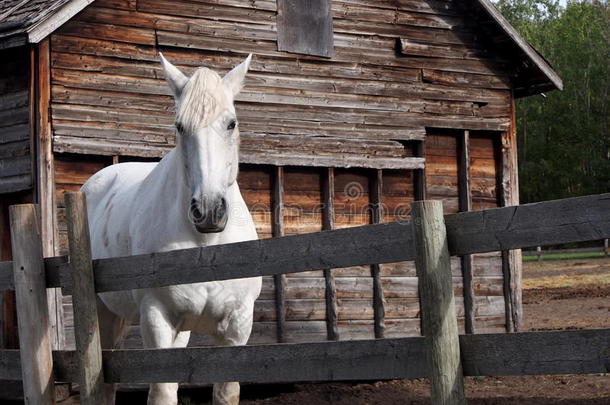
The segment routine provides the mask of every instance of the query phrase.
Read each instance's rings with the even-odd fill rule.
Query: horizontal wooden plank
[[[410,221],[364,226],[277,238],[119,258],[101,259],[94,262],[96,288],[97,292],[166,286],[181,283],[189,283],[288,273],[330,268],[337,268],[370,264],[405,261],[414,259]],[[588,196],[450,215],[445,217],[451,255],[491,252],[534,246],[605,239],[610,237],[610,194]],[[62,286],[70,291],[68,267],[63,258],[48,258],[46,262],[48,287]],[[7,271],[9,265],[3,264],[0,270]]]
[[[473,253],[497,251],[528,247],[597,240],[608,238],[610,234],[610,193],[543,202],[479,211],[465,212],[445,217],[448,232],[449,248],[452,255],[460,255]]]
[[[0,172],[2,177],[14,176],[27,174],[31,173],[32,169],[32,164],[30,156],[28,154],[16,157],[0,158]]]
[[[240,162],[244,163],[263,164],[269,164],[279,166],[299,166],[322,167],[337,167],[348,168],[353,167],[383,169],[421,169],[424,167],[425,159],[412,157],[394,158],[373,158],[366,156],[330,156],[303,154],[275,153],[262,151],[250,150],[240,150]]]
[[[26,174],[4,177],[0,177],[0,194],[10,193],[15,192],[27,190],[31,189],[33,184],[32,177],[31,173]]]
[[[103,352],[105,381],[117,383],[139,383],[162,382],[203,383],[234,381],[265,383],[311,381],[371,380],[426,377],[424,337],[295,344],[207,348],[118,350]],[[474,376],[571,374],[610,373],[610,329],[570,331],[464,335],[460,336],[460,349],[464,374]],[[75,351],[54,352],[54,370],[57,381],[77,381],[77,372]],[[18,350],[1,350],[0,355],[0,379],[17,380],[21,378]],[[209,368],[210,364],[223,365]]]

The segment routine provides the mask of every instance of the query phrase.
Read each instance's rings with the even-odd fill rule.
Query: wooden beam
[[[242,151],[240,154],[240,163],[259,164],[265,164],[281,166],[285,166],[289,165],[294,166],[321,167],[349,168],[356,167],[378,169],[422,169],[424,164],[424,159],[414,157],[386,158],[373,158],[358,156],[333,156],[302,154],[289,154],[271,153],[263,151]]]
[[[563,83],[560,77],[552,68],[540,53],[535,50],[527,41],[523,39],[517,31],[496,8],[490,0],[477,0],[482,9],[496,22],[503,31],[520,49],[530,61],[532,63],[537,66],[552,84],[556,89],[563,90]]]
[[[504,291],[506,307],[507,331],[511,332],[518,331],[520,327],[522,318],[522,258],[520,250],[502,250],[502,259],[505,286]],[[513,98],[511,106],[512,115],[511,122],[511,126],[507,132],[502,133],[501,138],[501,164],[502,162],[501,180],[502,188],[501,193],[503,206],[519,206],[518,163],[517,145],[516,110],[515,103]],[[532,245],[533,246],[544,245],[541,243]]]
[[[336,293],[335,279],[331,269],[324,269],[325,285],[326,312],[327,330],[327,340],[339,340],[338,323],[338,309]],[[330,230],[334,229],[335,216],[334,205],[335,188],[334,175],[334,168],[326,168],[323,177],[322,185],[324,206],[323,211],[323,230]]]
[[[14,301],[14,283],[12,263],[11,244],[9,214],[9,206],[10,202],[8,198],[0,195],[0,260],[4,261],[0,263],[0,287],[13,287],[1,292],[0,293],[0,348],[18,348],[17,333],[17,324]]]
[[[373,298],[374,320],[374,329],[376,338],[383,338],[385,327],[385,302],[379,264],[376,263],[371,265],[371,274],[373,278]],[[371,193],[372,223],[378,224],[383,222],[383,179],[382,170],[376,170],[372,176],[371,189]]]
[[[304,271],[414,260],[413,240],[406,230],[411,226],[411,221],[367,225],[318,233],[295,235],[283,237],[125,257],[93,260],[97,292],[158,287],[180,284],[290,273]],[[445,217],[450,254],[456,256],[468,254],[492,252],[534,246],[598,240],[610,237],[610,193],[604,194],[447,215]],[[65,256],[44,259],[49,288],[61,286],[69,291],[72,287],[69,278],[69,265]],[[12,264],[3,261],[0,265],[0,280],[5,290],[14,289],[14,285],[6,271]]]
[[[431,384],[431,397],[434,404],[460,405],[465,403],[463,374],[461,365],[457,321],[454,299],[450,259],[444,222],[442,201],[425,200],[411,203],[414,227],[412,229],[416,255],[415,261],[419,283],[421,314],[423,320],[428,370]]]
[[[425,164],[421,168],[415,169],[414,174],[414,195],[415,201],[420,201],[426,199],[426,175]],[[420,142],[416,142],[414,152],[415,156],[423,160],[424,164],[425,162],[425,140]]]
[[[54,391],[53,362],[50,336],[49,319],[46,296],[46,287],[40,227],[37,208],[32,204],[10,206],[10,223],[13,259],[13,270],[15,285],[19,339],[21,368],[24,387],[24,394],[27,403],[36,404],[55,404]]]
[[[95,292],[91,254],[91,246],[85,193],[81,192],[70,192],[65,194],[66,215],[70,255],[71,273],[74,287],[72,296],[74,312],[74,327],[79,373],[79,383],[81,404],[96,405],[105,403],[104,376],[102,367],[101,346],[97,308],[97,296]]]
[[[143,383],[172,381],[188,383],[202,382],[206,383],[236,381],[262,383],[312,381],[373,380],[427,377],[424,337],[274,345],[173,349],[105,350],[103,354],[106,383]],[[473,376],[575,374],[608,373],[610,338],[610,329],[497,334],[483,334],[463,335],[459,337],[464,375]],[[74,382],[78,380],[75,351],[55,351],[53,355],[55,376],[58,381]],[[21,380],[21,370],[18,350],[0,350],[0,380]],[[223,364],[223,367],[209,367],[209,364]]]
[[[464,131],[458,138],[459,167],[458,180],[459,208],[460,212],[470,211],[472,208],[472,198],[470,176],[470,160],[469,137],[469,131]],[[465,329],[466,333],[475,333],[475,323],[474,292],[472,281],[472,268],[473,262],[472,255],[465,255],[460,257],[462,273],[465,321]]]
[[[49,39],[43,39],[38,46],[38,56],[35,66],[37,71],[36,78],[36,130],[32,136],[35,136],[36,166],[37,179],[35,189],[37,195],[36,200],[40,207],[43,248],[43,255],[47,257],[54,256],[57,251],[56,242],[58,238],[55,191],[55,181],[54,156],[52,147],[53,141],[50,112],[51,99],[50,56],[50,44]],[[48,289],[47,295],[52,334],[52,344],[54,350],[59,350],[65,347],[63,304],[61,289]]]
[[[284,237],[284,167],[278,166],[275,171],[273,197],[273,220],[272,229],[273,237]],[[286,279],[285,274],[274,274],[275,297],[277,317],[277,340],[280,344],[285,342],[286,305],[285,301]]]

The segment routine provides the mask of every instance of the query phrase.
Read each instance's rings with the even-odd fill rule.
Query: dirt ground
[[[592,328],[610,328],[610,258],[599,259],[529,262],[524,264],[523,277],[524,331],[554,330]],[[610,404],[610,375],[597,375],[490,377],[466,378],[466,394],[470,405],[513,404],[527,405],[574,404],[593,405]],[[285,392],[268,393],[262,392],[251,392],[245,387],[243,405],[309,405],[430,404],[428,383],[426,379],[414,380],[400,380],[367,384],[298,384],[283,388]]]
[[[610,328],[610,258],[555,261],[529,262],[524,265],[523,280],[524,289],[523,296],[524,318],[523,331],[557,330],[591,328]],[[527,405],[546,405],[557,404],[610,405],[610,374],[592,375],[493,377],[468,377],[465,382],[466,394],[470,405],[512,404]],[[288,384],[283,385],[243,386],[241,405],[358,405],[381,404],[385,405],[430,404],[429,393],[429,382],[425,379],[412,380],[399,380],[369,383]],[[180,404],[185,405],[201,405],[211,403],[211,390],[181,390]],[[130,404],[145,403],[145,396],[141,393],[120,393],[117,403]]]

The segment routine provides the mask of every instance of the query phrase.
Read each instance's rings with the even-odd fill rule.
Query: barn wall
[[[26,46],[0,51],[0,97],[0,194],[15,192],[31,189],[32,185],[32,165],[30,147],[29,71],[30,61],[29,50]]]
[[[245,87],[236,104],[242,138],[242,164],[241,172],[239,182],[261,238],[273,236],[273,190],[277,165],[284,165],[284,234],[316,232],[323,228],[324,167],[312,168],[305,157],[324,156],[335,162],[334,227],[370,224],[374,169],[339,168],[346,157],[364,158],[372,168],[382,168],[382,221],[409,219],[410,203],[418,196],[415,179],[422,173],[405,164],[415,156],[425,156],[425,190],[428,198],[442,199],[447,213],[459,211],[457,138],[469,129],[471,188],[473,210],[498,206],[501,184],[500,131],[506,131],[511,121],[511,87],[504,61],[495,54],[474,25],[474,20],[456,2],[347,0],[332,2],[335,50],[332,59],[276,51],[275,0],[248,2],[233,1],[97,0],[51,36],[51,110],[60,242],[65,253],[65,224],[62,191],[77,189],[92,173],[114,162],[162,157],[174,144],[173,105],[158,59],[159,51],[188,74],[203,64],[224,74],[251,52],[255,53]],[[326,340],[327,336],[325,280],[321,271],[286,276],[286,341]],[[333,269],[337,295],[337,327],[340,339],[374,337],[373,281],[370,265],[357,268]],[[388,337],[420,334],[416,273],[412,263],[381,264],[380,275],[385,308],[384,333]],[[505,326],[501,257],[497,254],[474,256],[472,273],[476,332],[503,331]],[[265,278],[263,291],[256,305],[252,342],[271,342],[276,340],[277,307],[273,278]],[[451,262],[461,326],[464,331],[462,272],[458,258]],[[394,169],[397,161],[405,163],[404,169]],[[130,342],[137,340],[137,333],[131,333]],[[425,149],[416,147],[425,138]]]
[[[331,59],[276,51],[275,1],[239,2],[228,0],[218,2],[101,0],[88,7],[51,37],[52,57],[54,146],[57,151],[111,155],[161,156],[174,143],[172,103],[158,60],[158,51],[189,73],[201,64],[224,73],[251,52],[255,53],[245,90],[238,98],[237,108],[243,140],[243,159],[272,160],[282,154],[310,155],[313,150],[335,156],[369,156],[370,160],[403,157],[407,151],[398,140],[422,136],[425,126],[476,129],[506,129],[510,120],[510,84],[502,63],[481,40],[466,13],[453,2],[436,11],[425,1],[391,3],[361,0],[333,1],[335,56]],[[420,47],[400,47],[400,39],[408,39]],[[367,142],[338,142],[337,138],[361,139]]]

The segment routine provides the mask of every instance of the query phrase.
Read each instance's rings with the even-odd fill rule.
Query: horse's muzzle
[[[201,233],[216,233],[224,230],[228,219],[228,215],[227,204],[225,198],[220,198],[206,204],[193,199],[190,206],[189,216],[197,231]]]

